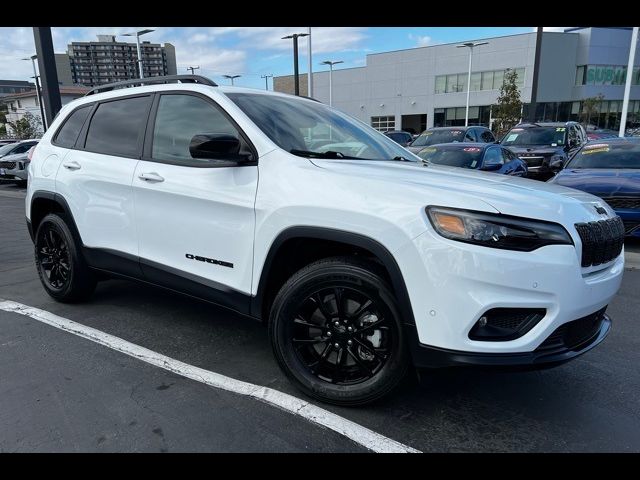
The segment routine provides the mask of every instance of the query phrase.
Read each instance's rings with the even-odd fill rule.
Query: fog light
[[[546,309],[508,308],[495,308],[484,313],[477,321],[469,333],[469,338],[473,340],[484,341],[509,341],[520,337],[524,335],[543,319],[546,313]]]

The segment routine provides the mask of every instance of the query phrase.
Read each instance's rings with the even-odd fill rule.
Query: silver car
[[[28,166],[30,162],[29,157],[29,151],[8,155],[0,158],[0,180],[12,180],[19,183],[26,183],[28,178]],[[29,148],[33,148],[34,144]]]

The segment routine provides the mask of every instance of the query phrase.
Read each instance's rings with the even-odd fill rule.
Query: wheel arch
[[[400,269],[392,253],[382,244],[373,238],[358,233],[323,227],[298,226],[285,229],[273,240],[261,269],[256,296],[252,297],[251,314],[266,321],[269,315],[264,313],[268,308],[271,282],[274,270],[278,268],[273,262],[283,255],[283,251],[294,241],[327,242],[347,248],[351,248],[368,253],[380,262],[386,271],[389,280],[394,291],[403,321],[406,325],[415,325],[413,313],[407,289]]]
[[[62,213],[67,221],[68,219],[68,226],[74,236],[74,239],[82,246],[82,241],[69,205],[65,198],[60,194],[48,191],[39,190],[33,193],[30,204],[29,230],[31,235],[32,240],[34,240],[39,224],[46,215],[50,213]]]

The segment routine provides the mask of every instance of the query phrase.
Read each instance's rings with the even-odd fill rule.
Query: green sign
[[[587,73],[586,84],[591,85],[624,85],[626,78],[626,72],[627,68],[623,66],[599,65],[591,65],[587,67]]]

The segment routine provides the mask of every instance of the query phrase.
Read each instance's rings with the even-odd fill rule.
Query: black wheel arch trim
[[[43,190],[37,190],[32,195],[30,203],[30,213],[31,217],[27,219],[27,223],[31,236],[33,242],[36,234],[38,226],[33,224],[33,207],[36,201],[40,199],[45,199],[57,203],[62,209],[65,215],[71,223],[69,226],[72,233],[81,246],[83,245],[82,240],[76,225],[75,220],[69,205],[65,198],[61,195],[54,192]]]
[[[404,324],[415,328],[415,321],[407,289],[400,269],[394,257],[386,247],[373,238],[357,233],[325,227],[301,226],[294,226],[283,230],[272,242],[261,270],[257,293],[252,299],[251,308],[251,315],[258,318],[262,318],[262,306],[269,276],[275,258],[280,248],[286,241],[297,238],[308,238],[338,242],[367,250],[374,254],[382,263],[389,274]]]

